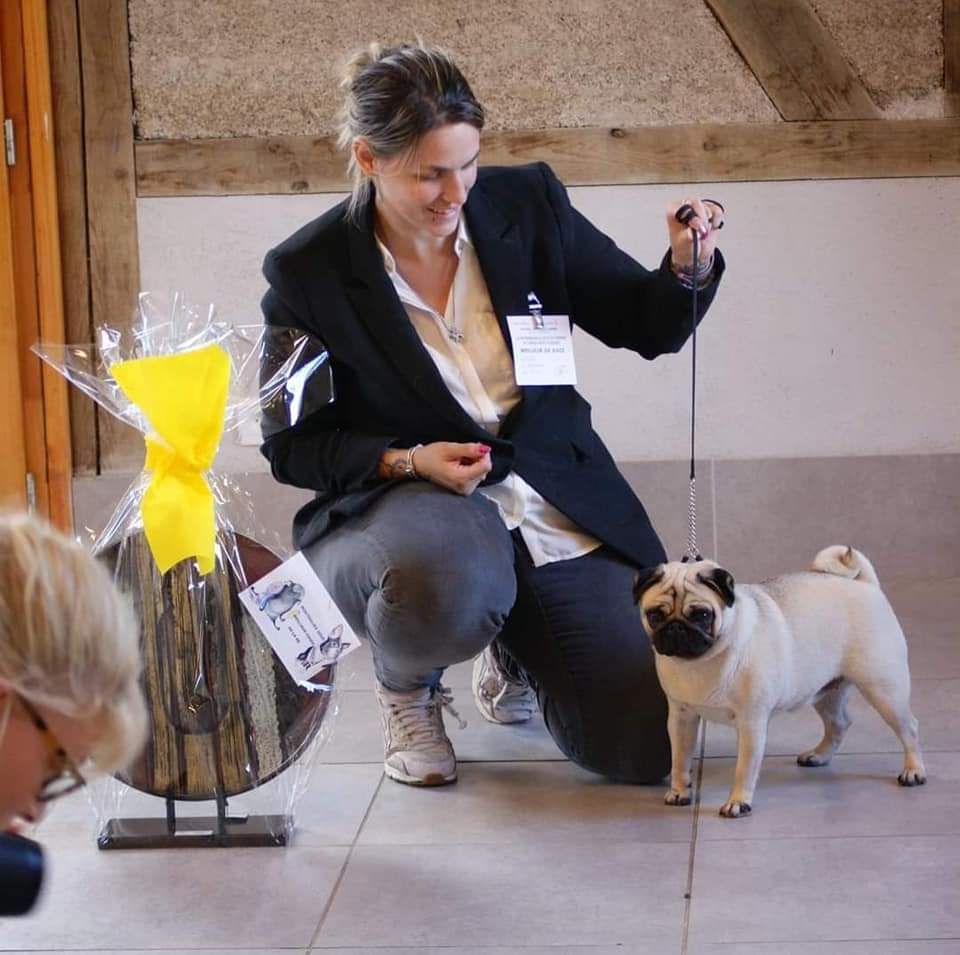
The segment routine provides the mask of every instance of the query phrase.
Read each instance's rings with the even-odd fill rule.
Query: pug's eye
[[[688,617],[691,621],[705,623],[709,622],[712,619],[713,615],[712,611],[704,608],[693,608],[689,613]]]
[[[646,619],[652,626],[656,626],[664,620],[666,616],[663,610],[656,608],[646,611]]]

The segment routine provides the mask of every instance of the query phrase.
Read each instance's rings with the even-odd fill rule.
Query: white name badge
[[[573,347],[571,323],[567,315],[543,315],[537,320],[531,314],[507,316],[512,342],[516,381],[518,385],[577,385]]]
[[[299,552],[239,594],[240,599],[294,680],[298,682],[307,681],[360,645],[359,640],[302,553]]]

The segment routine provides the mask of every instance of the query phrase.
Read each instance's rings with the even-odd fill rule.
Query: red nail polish
[[[480,444],[479,447],[482,454],[488,453],[492,450],[491,447],[484,444]]]

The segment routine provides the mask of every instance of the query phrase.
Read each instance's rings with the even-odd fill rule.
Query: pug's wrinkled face
[[[710,560],[686,563],[672,562],[639,573],[634,586],[634,597],[640,609],[643,625],[658,654],[691,659],[703,656],[715,646],[720,636],[724,608],[732,607],[735,599],[733,576]]]

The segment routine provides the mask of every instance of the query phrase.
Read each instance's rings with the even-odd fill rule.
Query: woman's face
[[[17,694],[5,689],[0,689],[0,811],[0,832],[5,831],[20,819],[31,823],[42,816],[43,805],[38,798],[43,787],[59,767],[50,738],[38,728]],[[95,739],[94,728],[89,721],[72,720],[47,708],[37,707],[48,727],[76,765],[81,765],[89,756]]]
[[[468,123],[456,123],[439,127],[425,134],[411,155],[384,160],[371,160],[371,169],[375,180],[377,214],[386,220],[388,227],[414,238],[444,238],[456,233],[462,208],[476,179],[480,139],[480,131]]]

